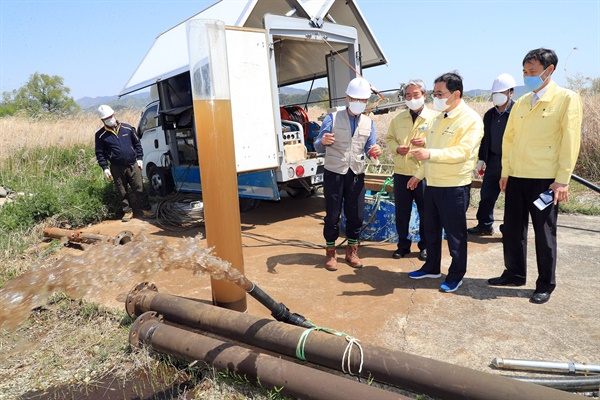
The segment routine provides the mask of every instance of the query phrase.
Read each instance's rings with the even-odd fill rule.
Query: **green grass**
[[[569,186],[569,201],[559,203],[559,211],[562,213],[591,215],[600,215],[600,194],[579,183],[572,180]],[[502,219],[504,207],[504,193],[501,192],[495,205],[495,216],[498,220]],[[480,189],[472,189],[471,192],[470,206],[477,209],[480,199]]]
[[[97,165],[93,149],[84,147],[33,149],[18,153],[7,160],[0,169],[0,181],[6,186],[23,195],[16,197],[14,202],[5,205],[0,211],[0,229],[10,231],[29,228],[49,217],[57,218],[59,223],[75,226],[82,226],[88,223],[98,222],[110,215],[111,207],[116,199],[110,182],[104,180],[101,169]]]
[[[6,202],[0,209],[0,257],[3,261],[12,261],[26,256],[29,262],[34,258],[46,257],[58,244],[40,251],[31,251],[42,239],[43,227],[51,226],[74,229],[109,218],[114,218],[119,209],[119,203],[112,183],[104,179],[101,170],[97,164],[93,147],[76,146],[69,148],[34,148],[20,151],[2,162],[0,169],[0,184],[17,193],[10,202]],[[13,263],[14,268],[5,268],[0,271],[0,285],[24,271],[23,263]]]
[[[560,203],[559,208],[560,212],[568,213],[590,215],[600,215],[600,193],[594,191],[579,183],[572,180],[569,186],[569,201]]]

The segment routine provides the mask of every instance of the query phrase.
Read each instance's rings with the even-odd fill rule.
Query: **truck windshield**
[[[165,86],[165,97],[162,106],[163,110],[168,110],[176,108],[192,106],[192,101],[191,84],[190,82],[189,73],[184,73],[168,79]]]

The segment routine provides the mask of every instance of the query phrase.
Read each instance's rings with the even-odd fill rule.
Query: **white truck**
[[[283,87],[324,78],[328,89],[330,108],[345,106],[345,86],[364,68],[386,64],[386,59],[354,0],[221,0],[190,19],[222,20],[226,26],[226,41],[236,166],[238,175],[238,188],[242,209],[253,208],[261,200],[279,200],[282,190],[297,198],[308,196],[322,183],[324,156],[313,151],[311,141],[318,133],[319,124],[309,120],[305,108],[297,105],[282,107],[279,102],[279,90]],[[185,22],[159,35],[141,63],[121,92],[119,96],[150,87],[154,100],[143,111],[139,126],[144,153],[144,175],[149,179],[154,194],[164,194],[173,188],[181,192],[201,193],[201,186],[190,82],[186,29]]]

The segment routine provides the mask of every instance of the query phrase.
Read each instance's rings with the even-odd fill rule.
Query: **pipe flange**
[[[134,235],[132,232],[128,231],[121,231],[113,240],[113,244],[118,245],[123,245],[127,243],[131,242]]]
[[[143,341],[140,337],[142,336],[141,331],[144,330],[147,332],[143,335],[149,339],[151,336],[151,332],[153,332],[157,325],[163,322],[163,317],[154,311],[147,311],[141,315],[135,320],[130,329],[129,341],[130,345],[134,348],[139,348]]]
[[[137,294],[144,290],[149,290],[157,292],[157,287],[153,283],[145,282],[141,282],[134,287],[127,295],[125,305],[125,309],[128,315],[132,318],[136,316],[135,309],[136,311],[136,305],[135,301]]]

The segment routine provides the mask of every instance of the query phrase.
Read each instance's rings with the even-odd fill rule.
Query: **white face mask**
[[[501,106],[507,103],[508,99],[508,97],[506,94],[502,93],[493,93],[492,96],[492,103],[496,106]]]
[[[442,99],[435,97],[434,96],[433,103],[434,109],[437,111],[442,112],[449,108],[454,102],[448,104],[447,101],[450,98],[446,99]]]
[[[349,102],[348,106],[351,112],[355,115],[359,115],[363,113],[365,111],[366,107],[366,103],[365,103],[358,101],[353,101]]]
[[[425,100],[424,96],[419,97],[421,98],[409,100],[405,100],[407,107],[411,110],[415,111],[421,108],[424,104]]]
[[[115,127],[117,124],[117,122],[115,117],[111,117],[110,119],[104,121],[104,124],[109,127]]]

